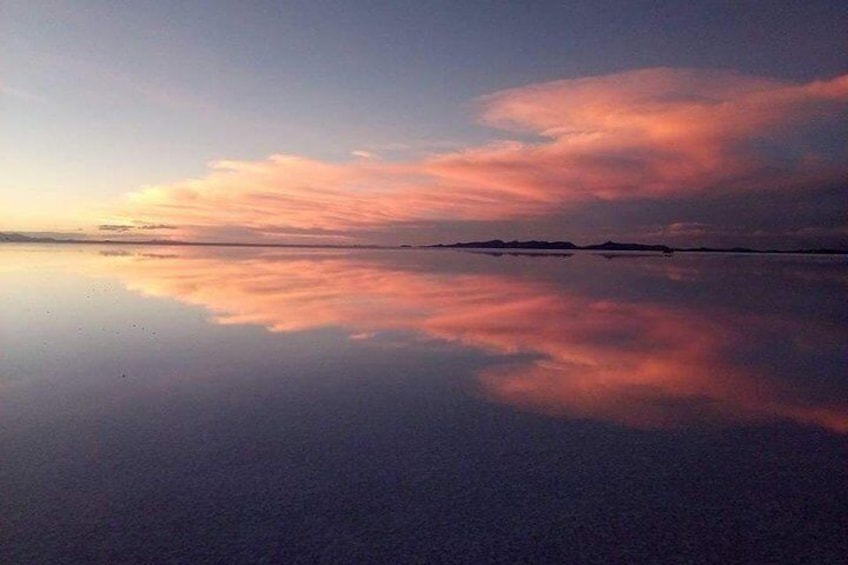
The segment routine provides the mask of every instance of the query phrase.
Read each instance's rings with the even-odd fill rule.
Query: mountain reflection
[[[813,394],[798,377],[815,379],[817,367],[807,366],[808,375],[778,375],[781,366],[805,366],[803,361],[786,362],[787,356],[800,355],[807,359],[823,359],[815,349],[820,342],[830,347],[830,357],[821,363],[839,363],[845,328],[818,327],[808,318],[801,324],[788,314],[763,313],[641,299],[595,296],[575,285],[501,272],[446,272],[367,254],[330,252],[270,252],[237,254],[185,249],[176,256],[137,255],[101,257],[96,268],[121,277],[128,288],[148,295],[171,298],[209,310],[218,324],[255,324],[276,332],[292,332],[324,327],[341,327],[360,340],[384,331],[399,330],[479,349],[502,357],[478,375],[481,394],[491,400],[550,415],[608,421],[640,428],[671,428],[696,424],[725,424],[780,420],[817,425],[842,433],[848,432],[848,405],[839,395]],[[774,337],[789,334],[797,350],[775,351]]]

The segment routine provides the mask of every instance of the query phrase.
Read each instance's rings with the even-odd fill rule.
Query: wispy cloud
[[[121,233],[125,233],[135,231],[146,231],[169,230],[178,230],[177,226],[165,224],[102,224],[98,226],[98,231],[108,231]]]
[[[357,157],[363,159],[374,160],[378,160],[381,158],[378,154],[371,151],[363,150],[355,150],[351,152],[352,157]]]
[[[275,155],[262,162],[218,160],[204,177],[144,188],[130,195],[126,202],[109,213],[114,218],[145,217],[151,221],[209,230],[219,226],[236,226],[261,233],[294,229],[309,233],[346,233],[380,229],[413,222],[506,220],[537,217],[577,208],[589,202],[687,198],[711,193],[774,190],[790,191],[846,178],[845,148],[822,147],[804,137],[814,128],[836,127],[847,116],[848,76],[799,84],[723,71],[659,68],[531,85],[487,95],[478,101],[481,122],[531,140],[507,139],[400,162],[377,160],[371,151],[354,150],[354,160],[335,164],[292,155]]]
[[[28,102],[40,103],[44,103],[48,100],[41,95],[33,93],[29,91],[0,84],[0,95]]]

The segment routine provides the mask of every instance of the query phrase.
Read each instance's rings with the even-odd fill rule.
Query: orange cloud
[[[576,145],[592,145],[601,141],[608,146],[632,144],[638,137],[660,143],[670,140],[692,140],[747,139],[769,134],[771,129],[785,124],[809,119],[818,112],[826,115],[829,111],[822,103],[848,101],[848,75],[825,81],[797,84],[727,71],[659,68],[625,72],[606,76],[556,81],[507,90],[484,97],[483,122],[510,129],[521,129],[552,138],[563,138]]]
[[[129,288],[148,295],[173,298],[209,310],[218,324],[256,324],[277,332],[302,331],[322,327],[345,327],[352,339],[367,340],[382,332],[396,330],[460,344],[502,356],[515,356],[478,374],[482,394],[490,399],[554,415],[610,421],[642,428],[676,427],[698,422],[750,422],[786,419],[848,433],[848,406],[836,399],[814,399],[769,374],[769,368],[743,359],[773,345],[774,333],[799,336],[799,349],[844,342],[844,331],[805,322],[803,328],[787,317],[759,317],[737,312],[675,307],[664,304],[600,299],[526,278],[487,274],[448,274],[396,268],[384,258],[329,251],[241,253],[236,258],[206,250],[178,249],[170,257],[110,256],[86,267],[121,277]]]
[[[765,141],[782,146],[805,126],[844,116],[848,94],[848,74],[826,81],[798,84],[722,71],[660,68],[537,84],[496,93],[479,99],[483,124],[538,137],[533,141],[505,140],[403,162],[380,161],[361,149],[350,162],[330,163],[289,155],[276,155],[263,162],[218,161],[205,177],[145,188],[131,194],[124,204],[108,210],[101,223],[174,224],[186,230],[236,226],[262,234],[286,229],[315,234],[373,230],[410,222],[513,219],[540,216],[596,200],[678,197],[708,192],[795,188],[845,178],[845,163],[822,156],[820,147],[791,147],[792,159],[774,157],[758,147]]]

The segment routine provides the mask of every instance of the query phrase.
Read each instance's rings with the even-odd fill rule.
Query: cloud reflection
[[[755,315],[751,313],[603,297],[523,276],[481,273],[444,273],[418,267],[402,268],[379,254],[278,252],[225,255],[183,248],[178,255],[153,259],[142,255],[104,257],[98,268],[120,276],[130,289],[152,296],[173,298],[211,311],[216,324],[256,324],[277,332],[302,331],[322,327],[346,328],[352,339],[367,340],[384,331],[398,330],[479,349],[501,357],[478,375],[481,393],[492,400],[552,415],[608,421],[640,428],[664,428],[707,423],[740,423],[786,419],[848,433],[848,405],[837,399],[811,399],[804,389],[769,374],[770,366],[756,361],[761,352],[775,348],[774,333],[808,337],[799,347],[815,347],[816,335],[825,337],[822,342],[839,343],[845,332],[826,327],[801,326],[789,317]]]

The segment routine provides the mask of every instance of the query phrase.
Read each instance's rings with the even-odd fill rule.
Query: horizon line
[[[611,251],[650,251],[658,253],[669,252],[694,252],[784,254],[822,254],[843,255],[848,254],[848,249],[826,248],[807,248],[787,250],[771,249],[759,249],[736,246],[730,247],[711,247],[707,246],[687,247],[678,247],[661,244],[646,244],[608,240],[603,243],[579,245],[567,240],[548,241],[544,240],[518,240],[506,241],[499,239],[466,242],[442,243],[419,245],[403,244],[393,245],[371,244],[304,244],[292,243],[224,242],[173,240],[138,240],[86,239],[43,237],[35,237],[24,235],[18,232],[0,232],[0,243],[120,245],[221,247],[268,248],[355,249],[487,249],[538,250]],[[7,239],[3,237],[16,236],[21,239]]]

